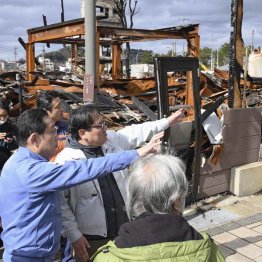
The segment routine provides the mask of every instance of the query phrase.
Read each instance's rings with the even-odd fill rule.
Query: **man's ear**
[[[41,138],[39,134],[37,133],[33,133],[28,137],[27,142],[27,144],[31,146],[35,146],[33,147],[38,148],[38,146],[39,146],[41,142]]]
[[[85,134],[86,130],[82,129],[80,129],[78,130],[78,134],[80,138],[81,140],[82,138]]]

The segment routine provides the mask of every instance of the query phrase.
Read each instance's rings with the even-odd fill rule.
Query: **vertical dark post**
[[[23,103],[22,90],[23,86],[22,85],[21,76],[18,74],[16,74],[16,77],[17,85],[19,89],[19,110],[20,114],[22,113],[23,109]]]
[[[61,11],[62,9],[61,14],[61,22],[64,22],[64,5],[63,0],[61,0]]]
[[[44,26],[47,26],[47,19],[45,15],[43,15],[43,20]],[[50,48],[50,44],[48,43],[45,45],[49,48]]]
[[[201,105],[200,92],[199,85],[200,87],[198,72],[197,74],[199,65],[198,60],[195,59],[193,63],[194,63],[193,70],[191,71],[192,75],[193,91],[194,106],[195,124],[195,139],[194,158],[193,179],[193,200],[196,201],[199,193],[200,174],[201,172],[201,145],[202,131],[201,110]]]
[[[230,37],[230,52],[229,75],[229,95],[228,99],[230,108],[241,108],[242,104],[241,100],[240,85],[240,77],[243,66],[244,49],[244,45],[242,37],[242,30],[243,8],[243,0],[232,0],[231,5],[231,21],[232,31]]]
[[[194,156],[193,181],[193,188],[192,195],[189,196],[191,202],[197,200],[199,192],[199,185],[201,169],[201,141],[202,133],[201,110],[198,68],[199,70],[199,62],[197,58],[190,57],[162,58],[155,58],[155,74],[157,90],[158,116],[160,118],[166,117],[169,113],[168,90],[167,76],[167,72],[171,71],[180,72],[186,72],[191,79],[189,88],[193,90],[193,95],[192,93],[194,107],[195,121],[195,137]],[[163,140],[164,146],[164,150],[169,145],[170,132],[168,128],[165,132]]]

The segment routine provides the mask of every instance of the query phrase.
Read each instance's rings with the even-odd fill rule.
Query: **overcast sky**
[[[134,27],[151,29],[174,26],[182,24],[183,19],[185,24],[192,23],[200,23],[200,39],[201,47],[207,46],[211,47],[213,41],[213,48],[215,49],[221,46],[224,42],[228,42],[231,29],[230,24],[231,0],[165,0],[161,1],[157,0],[138,0],[140,10],[134,20]],[[17,40],[21,36],[27,42],[27,29],[41,26],[43,25],[42,14],[46,15],[48,24],[60,22],[61,0],[0,0],[0,59],[14,60],[14,48],[17,47],[17,58],[25,57],[25,52]],[[251,44],[252,34],[252,30],[254,30],[254,43],[256,47],[262,45],[262,18],[261,14],[262,6],[262,0],[244,0],[244,16],[242,32],[244,41],[246,45]],[[75,19],[80,17],[80,0],[64,0],[65,18],[67,20]],[[166,52],[171,46],[171,40],[167,41],[149,42],[133,46],[135,48],[150,49],[156,52]],[[182,41],[176,41],[177,53],[182,52]],[[36,45],[36,53],[41,52],[43,45]],[[46,52],[50,51],[46,48]]]

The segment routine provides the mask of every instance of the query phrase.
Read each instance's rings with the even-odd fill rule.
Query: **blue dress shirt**
[[[60,203],[58,191],[99,177],[108,173],[126,168],[129,164],[137,158],[137,152],[133,150],[112,154],[106,157],[75,161],[68,161],[63,165],[59,165],[49,162],[44,158],[36,154],[24,147],[20,147],[18,151],[7,161],[2,171],[0,179],[0,216],[2,220],[3,229],[2,238],[5,247],[4,256],[4,261],[28,261],[52,261],[53,257],[59,249],[60,245],[61,225]]]

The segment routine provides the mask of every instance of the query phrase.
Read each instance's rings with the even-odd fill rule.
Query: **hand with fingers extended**
[[[89,258],[88,251],[87,251],[90,246],[88,242],[84,236],[81,236],[80,238],[72,243],[73,248],[75,253],[76,261],[87,262]]]
[[[145,156],[149,154],[153,154],[158,153],[160,152],[161,148],[160,146],[162,142],[161,143],[161,138],[163,138],[164,134],[164,132],[161,132],[155,135],[151,138],[150,142],[145,145],[137,150],[138,154],[140,157]]]
[[[169,127],[173,127],[176,123],[183,121],[182,120],[185,116],[185,110],[183,109],[181,109],[177,111],[169,116],[167,119],[169,123]]]

